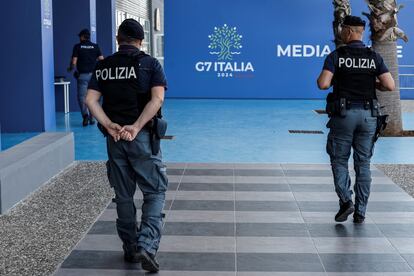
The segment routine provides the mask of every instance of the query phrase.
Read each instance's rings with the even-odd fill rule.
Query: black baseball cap
[[[87,29],[83,29],[83,31],[82,29],[78,35],[80,37],[84,35],[89,36],[90,36],[90,31]]]
[[[140,23],[133,19],[125,19],[121,24],[119,27],[118,32],[119,33],[128,37],[140,40],[144,40],[144,31],[142,26]]]
[[[366,23],[366,22],[359,17],[357,16],[351,16],[349,15],[344,18],[343,25],[352,26],[356,26],[365,27]]]

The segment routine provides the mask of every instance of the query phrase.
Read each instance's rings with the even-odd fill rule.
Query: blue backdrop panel
[[[10,132],[39,131],[49,130],[55,127],[54,98],[52,77],[52,85],[50,75],[53,76],[53,51],[52,4],[50,0],[23,1],[18,0],[14,1],[3,1],[1,5],[3,12],[0,23],[2,33],[9,43],[0,43],[0,49],[2,61],[6,66],[2,71],[1,78],[0,103],[0,121],[3,132]]]
[[[165,0],[165,67],[169,83],[168,97],[213,98],[323,98],[327,94],[318,90],[316,86],[316,79],[322,67],[324,59],[329,52],[334,49],[332,31],[333,9],[331,1],[321,0],[304,1],[300,0],[235,0]],[[408,16],[413,8],[414,2],[410,0],[406,3],[406,9],[401,11],[400,24],[408,33],[412,32],[412,20]],[[414,64],[413,52],[414,48],[412,44],[405,44],[403,50],[404,56],[399,63]],[[353,15],[361,15],[362,11],[368,11],[364,1],[352,0]],[[366,37],[365,41],[370,44]]]
[[[96,15],[97,21],[96,23],[98,27],[97,30],[97,42],[101,48],[102,52],[105,57],[114,53],[116,49],[115,40],[115,32],[116,34],[115,27],[116,29],[115,22],[115,0],[100,0],[96,2]]]
[[[70,89],[70,111],[79,111],[79,108],[77,98],[76,80],[71,73],[67,72],[72,53],[73,47],[79,40],[78,34],[82,29],[87,28],[91,31],[91,39],[94,43],[96,40],[96,17],[95,0],[54,0],[54,44],[55,72],[55,76],[65,76],[71,82]],[[61,86],[56,89],[56,107],[57,111],[64,111],[63,89]]]

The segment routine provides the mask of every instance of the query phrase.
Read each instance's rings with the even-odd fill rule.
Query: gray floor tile
[[[282,169],[281,164],[273,163],[234,163],[234,169],[269,169],[280,170]]]
[[[290,184],[290,187],[293,192],[335,192],[335,189],[333,184]],[[371,185],[371,192],[376,192],[374,193],[383,192],[404,192],[401,188],[396,185],[382,184]]]
[[[184,169],[171,168],[167,167],[167,175],[169,176],[176,175],[180,176],[183,175],[184,171]]]
[[[331,165],[329,164],[281,164],[282,169],[286,171],[287,170],[329,170],[330,172],[331,168]]]
[[[367,209],[368,213],[373,212],[414,212],[414,206],[413,202],[381,202],[377,201],[377,202],[373,201],[368,203],[368,207]],[[336,212],[339,210],[339,206],[338,201],[326,202],[302,201],[298,201],[297,203],[302,212]]]
[[[187,222],[166,222],[164,227],[163,234],[165,235],[169,235],[200,236],[223,236],[227,237],[230,236],[234,236],[235,228],[234,223],[216,223],[206,222],[208,223],[202,222],[193,223]]]
[[[275,272],[277,271],[269,272],[262,272],[254,271],[252,272],[237,272],[236,276],[327,276],[325,272]]]
[[[223,201],[203,200],[175,200],[171,208],[173,210],[200,210],[221,211],[234,211],[234,201]]]
[[[164,235],[160,244],[159,252],[185,252],[208,253],[234,253],[236,249],[236,242],[234,237],[217,237],[207,236],[209,237],[201,236],[180,236]]]
[[[236,176],[276,176],[283,177],[284,175],[284,173],[282,169],[277,169],[273,170],[269,169],[235,169],[234,173],[235,173]]]
[[[318,254],[311,238],[307,237],[237,237],[237,252],[242,253],[309,253]]]
[[[235,185],[235,190],[238,191],[263,192],[267,191],[280,192],[289,192],[290,188],[288,184],[241,184],[239,183]]]
[[[160,252],[157,257],[163,270],[182,271],[235,271],[235,260],[234,253],[182,253]],[[95,269],[141,270],[140,265],[125,263],[123,259],[123,252],[105,251],[78,251],[74,250],[62,265],[62,268],[73,268],[82,269],[82,268]]]
[[[331,272],[410,272],[412,271],[408,264],[397,254],[321,254],[321,259],[326,271]]]
[[[237,253],[237,271],[275,271],[286,272],[290,271],[295,272],[323,272],[324,270],[322,265],[317,254],[295,253]]]
[[[138,208],[142,207],[143,201],[142,199],[134,199],[135,206]],[[165,201],[164,210],[166,210],[170,209],[171,206],[173,201],[171,200],[167,200]],[[109,210],[110,209],[116,209],[116,203],[112,202],[108,205]]]
[[[294,201],[236,201],[235,205],[236,207],[236,211],[299,211],[298,207]]]
[[[414,276],[414,272],[329,272],[328,271],[327,276]]]
[[[384,235],[389,238],[414,238],[414,224],[377,224],[377,225]]]
[[[254,201],[258,200],[265,201],[295,201],[295,199],[292,192],[247,192],[237,191],[236,194],[236,201]]]
[[[230,184],[234,183],[234,176],[216,176],[212,175],[208,176],[200,176],[188,175],[184,175],[181,180],[181,183],[232,183]]]
[[[169,191],[173,191],[177,190],[177,189],[179,185],[179,183],[177,182],[169,182],[168,185],[168,189]]]
[[[374,237],[385,237],[375,224],[355,224],[351,223],[347,224],[337,224],[333,223],[331,224],[308,224],[308,228],[311,236],[314,237]]]
[[[376,223],[379,224],[414,224],[414,212],[372,212],[367,215]]]
[[[230,170],[234,169],[234,164],[230,163],[188,163],[187,165],[187,169],[232,169]]]
[[[187,168],[184,174],[187,176],[232,176],[235,174],[234,173],[233,169],[199,169]]]
[[[221,201],[234,201],[235,197],[235,195],[233,191],[180,191],[180,190],[176,193],[175,200],[202,200]]]
[[[391,243],[397,250],[400,254],[414,254],[414,238],[389,238],[389,240]]]
[[[300,212],[274,212],[268,211],[258,212],[236,211],[236,222],[241,223],[305,223],[301,216]]]
[[[263,237],[310,237],[308,232],[305,224],[291,223],[236,223],[236,232],[237,236]]]
[[[335,192],[335,189],[333,184],[291,184],[289,185],[292,192]]]
[[[197,211],[191,210],[193,211],[179,210],[172,210],[168,212],[168,216],[166,217],[166,221],[171,222],[222,222],[224,223],[235,222],[234,211]]]
[[[323,224],[334,225],[338,224],[334,219],[336,212],[301,212],[302,216],[305,222],[309,224]],[[364,224],[374,224],[374,221],[369,217],[368,213],[365,219]],[[349,216],[347,221],[340,223],[341,224],[353,224],[353,221],[352,216]]]
[[[333,176],[331,170],[284,170],[285,176],[288,177],[331,177]]]
[[[396,254],[397,252],[396,250],[386,238],[365,238],[343,237],[323,237],[321,238],[313,238],[315,245],[317,249],[320,254],[327,253],[349,253],[358,254],[367,253],[378,254],[389,253]]]
[[[234,184],[230,183],[181,183],[179,189],[181,191],[233,191],[234,189]]]
[[[144,271],[126,270],[102,269],[61,269],[58,273],[53,276],[140,276],[149,275],[149,273],[145,273]],[[234,276],[236,272],[209,271],[211,272],[201,271],[168,271],[162,270],[155,275],[160,276]]]
[[[235,182],[238,183],[252,183],[271,184],[286,184],[287,182],[286,178],[282,176],[235,176]]]

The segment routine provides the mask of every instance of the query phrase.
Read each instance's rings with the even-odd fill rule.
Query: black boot
[[[140,258],[141,264],[143,269],[150,272],[158,272],[159,270],[159,264],[155,258],[155,255],[148,252],[144,249],[140,247],[139,246],[138,251]]]
[[[95,121],[93,117],[91,115],[89,118],[89,125],[94,125],[95,123]]]
[[[140,261],[140,256],[138,252],[137,245],[125,245],[124,243],[123,247],[124,253],[124,259],[126,262],[135,263],[139,263]]]
[[[357,224],[360,224],[364,222],[365,218],[364,216],[357,213],[354,213],[353,218],[354,218],[353,222]]]
[[[347,220],[348,216],[354,212],[354,205],[352,201],[351,200],[341,205],[340,209],[336,215],[335,217],[335,221],[339,222],[343,222]]]
[[[82,123],[83,127],[84,127],[88,126],[89,120],[87,115],[84,115],[83,118],[83,122]]]

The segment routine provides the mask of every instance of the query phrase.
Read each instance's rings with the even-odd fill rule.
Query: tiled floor
[[[332,220],[338,207],[337,198],[334,192],[329,165],[261,164],[169,164],[168,169],[170,183],[165,210],[166,215],[163,238],[158,256],[162,270],[158,275],[179,276],[235,275],[246,276],[268,276],[272,275],[313,276],[350,275],[354,276],[395,275],[414,275],[414,200],[374,167],[372,191],[365,225],[353,225],[351,216],[347,223],[338,224]],[[112,202],[55,274],[59,276],[80,275],[96,276],[101,275],[144,275],[139,266],[124,263],[120,241],[116,235],[115,222],[116,215],[115,206]],[[138,193],[135,198],[139,205],[141,197]]]

